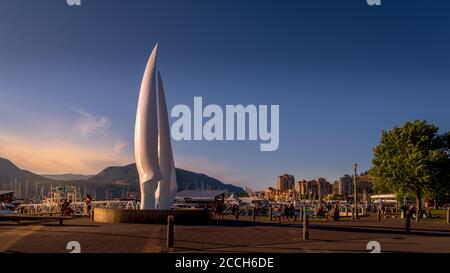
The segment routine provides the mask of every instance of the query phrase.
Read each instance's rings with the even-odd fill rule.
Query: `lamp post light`
[[[353,164],[354,174],[354,212],[355,216],[352,218],[356,219],[359,219],[358,213],[357,198],[357,170],[358,164],[356,163]]]

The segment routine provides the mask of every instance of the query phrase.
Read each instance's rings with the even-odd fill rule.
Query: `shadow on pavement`
[[[358,226],[360,227],[336,226],[325,226],[313,225],[309,228],[314,229],[345,232],[355,232],[372,233],[395,234],[400,234],[405,235],[405,230],[401,228],[394,227],[390,228],[379,227],[381,228],[373,227],[364,227]],[[437,231],[430,230],[430,231],[422,231],[411,229],[410,235],[430,236],[433,237],[450,237],[450,233],[444,233]]]

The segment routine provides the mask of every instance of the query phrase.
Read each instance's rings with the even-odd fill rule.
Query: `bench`
[[[0,214],[0,220],[11,220],[19,224],[20,224],[20,221],[25,220],[37,221],[50,220],[55,220],[59,221],[59,224],[62,225],[64,220],[70,220],[75,218],[71,216],[53,216],[37,215],[33,215],[13,214]]]

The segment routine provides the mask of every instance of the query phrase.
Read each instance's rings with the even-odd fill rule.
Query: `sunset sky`
[[[193,96],[202,96],[205,104],[280,104],[280,149],[275,152],[259,152],[259,142],[172,142],[177,167],[202,172],[228,183],[260,189],[274,185],[276,176],[287,172],[299,179],[312,179],[320,176],[332,181],[352,170],[352,163],[357,161],[365,171],[370,167],[372,149],[380,139],[381,131],[414,119],[425,119],[439,126],[443,132],[450,130],[450,2],[417,0],[405,1],[383,1],[382,7],[369,7],[364,0],[264,1],[174,1],[155,1],[83,0],[81,7],[69,7],[64,0],[0,0],[0,157],[8,158],[22,168],[38,173],[74,173],[95,174],[107,166],[134,163],[133,143],[134,123],[140,83],[148,56],[154,45],[159,42],[158,68],[164,81],[169,110],[176,104],[193,105]]]

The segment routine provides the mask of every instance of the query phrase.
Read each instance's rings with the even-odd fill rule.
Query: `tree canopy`
[[[449,132],[439,135],[439,127],[421,120],[417,120],[413,122],[406,122],[402,127],[396,127],[389,131],[383,131],[380,143],[374,149],[373,166],[370,173],[376,177],[376,188],[387,191],[393,191],[399,195],[412,194],[416,197],[416,209],[421,210],[421,199],[426,196],[430,197],[437,198],[448,192],[450,188],[450,136]]]

